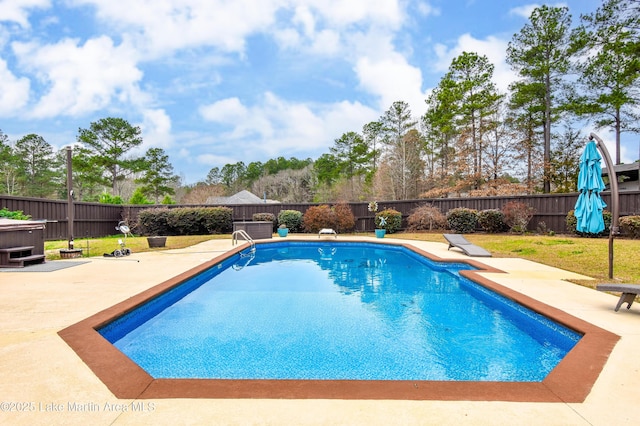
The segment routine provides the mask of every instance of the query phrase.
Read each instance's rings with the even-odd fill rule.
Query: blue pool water
[[[103,336],[155,378],[280,379],[415,380],[501,381],[542,381],[579,339],[579,335],[459,275],[458,271],[473,268],[465,264],[435,263],[403,247],[367,243],[288,242],[260,244],[253,256],[246,252],[232,257],[99,330]]]

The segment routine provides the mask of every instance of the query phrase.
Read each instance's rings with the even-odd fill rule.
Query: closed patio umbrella
[[[603,214],[603,210],[606,206],[599,193],[604,190],[605,186],[601,176],[602,171],[600,166],[601,158],[596,145],[595,141],[589,141],[580,159],[580,169],[578,179],[578,190],[581,191],[575,206],[575,215],[577,222],[576,227],[577,231],[586,233],[597,234],[601,232],[605,229]]]

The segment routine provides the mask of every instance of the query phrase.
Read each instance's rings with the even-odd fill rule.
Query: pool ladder
[[[232,244],[234,245],[236,244],[238,240],[238,236],[247,241],[250,245],[250,253],[256,252],[255,251],[255,243],[254,241],[248,234],[245,230],[239,229],[241,230],[237,230],[232,233]],[[245,256],[247,255],[249,254],[245,254]]]
[[[232,244],[235,245],[238,240],[238,236],[245,240],[250,244],[250,248],[248,252],[244,252],[240,253],[240,257],[244,261],[240,261],[231,266],[234,270],[238,271],[249,265],[250,262],[254,259],[255,255],[255,243],[253,239],[247,234],[245,230],[237,230],[232,233]]]

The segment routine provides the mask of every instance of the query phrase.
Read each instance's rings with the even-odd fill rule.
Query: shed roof
[[[278,203],[278,201],[270,200],[269,199],[265,200],[246,190],[243,190],[233,195],[228,197],[211,197],[207,199],[207,204],[255,204],[274,203]]]

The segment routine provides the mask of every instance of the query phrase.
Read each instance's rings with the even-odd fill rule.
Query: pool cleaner
[[[118,239],[118,243],[120,247],[119,249],[116,249],[110,253],[104,253],[104,257],[114,257],[118,258],[119,257],[128,256],[132,253],[130,249],[126,246],[126,242],[127,234],[130,234],[130,229],[128,225],[127,225],[125,221],[120,221],[115,229],[123,233],[124,235],[124,239]]]

